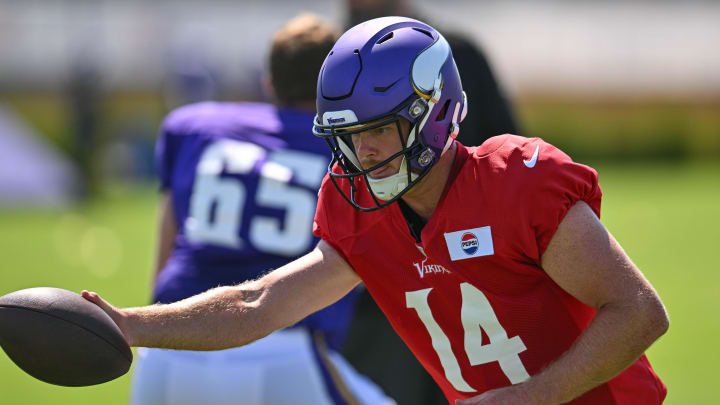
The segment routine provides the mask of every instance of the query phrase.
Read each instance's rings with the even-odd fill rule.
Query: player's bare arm
[[[292,325],[308,315],[337,301],[359,283],[359,278],[339,254],[322,240],[313,251],[298,259],[269,273],[262,278],[234,286],[216,288],[190,298],[171,304],[122,309],[117,309],[92,292],[83,291],[83,296],[98,305],[108,313],[120,327],[131,346],[156,347],[187,350],[216,350],[241,346],[263,337],[278,329]]]
[[[154,274],[156,279],[165,265],[172,251],[177,233],[177,228],[174,217],[174,208],[172,196],[168,190],[162,194],[158,208],[157,238]]]
[[[519,385],[502,388],[458,403],[465,404],[517,403],[550,404],[564,403],[609,380],[621,372],[639,357],[646,349],[668,329],[669,321],[664,307],[654,289],[612,236],[605,228],[588,205],[581,201],[573,206],[564,218],[542,258],[542,266],[547,273],[558,285],[583,302],[598,310],[595,318],[570,349],[541,372]]]

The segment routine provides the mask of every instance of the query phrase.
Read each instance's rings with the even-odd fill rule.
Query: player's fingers
[[[82,290],[81,295],[84,298],[92,302],[97,304],[97,301],[99,297],[96,293],[85,290]]]
[[[130,340],[127,332],[123,329],[122,324],[122,316],[119,310],[110,304],[100,297],[97,293],[88,291],[86,290],[82,290],[81,294],[83,298],[87,299],[89,301],[98,306],[110,316],[113,321],[117,324],[121,331],[126,341],[130,344]]]
[[[104,300],[95,292],[90,292],[84,289],[81,294],[84,298],[99,306],[99,307],[107,312],[112,312],[114,308]]]

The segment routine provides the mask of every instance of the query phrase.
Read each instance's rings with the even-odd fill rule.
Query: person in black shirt
[[[466,146],[477,146],[490,137],[506,133],[522,135],[510,102],[505,95],[501,86],[496,80],[490,64],[481,48],[474,43],[472,39],[460,33],[445,30],[439,27],[440,31],[446,39],[451,47],[464,89],[468,98],[468,108],[472,111],[462,123],[462,130],[457,139]],[[408,2],[404,0],[346,0],[346,29],[368,20],[384,16],[401,16],[421,20],[437,27],[430,19],[408,6]]]

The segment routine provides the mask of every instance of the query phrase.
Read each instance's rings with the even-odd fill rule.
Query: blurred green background
[[[720,9],[711,2],[611,2],[598,13],[588,12],[589,2],[549,1],[535,2],[480,2],[449,0],[442,3],[422,1],[425,11],[440,21],[456,23],[484,44],[513,100],[525,136],[539,136],[563,149],[577,161],[596,167],[604,193],[602,220],[660,293],[670,313],[671,330],[648,350],[648,358],[669,389],[667,405],[720,404],[720,396],[714,388],[720,356],[711,346],[720,340],[720,266],[715,255],[720,246],[720,81],[716,46],[720,39],[717,27]],[[0,74],[0,109],[12,111],[52,147],[79,166],[87,165],[87,197],[56,205],[0,204],[0,294],[36,286],[54,286],[71,290],[94,289],[118,306],[144,305],[150,298],[157,195],[152,173],[152,150],[155,132],[171,104],[159,60],[146,56],[157,51],[131,35],[160,47],[159,34],[174,33],[172,24],[155,19],[165,6],[184,27],[231,27],[238,23],[219,14],[241,16],[242,24],[256,24],[255,37],[261,37],[305,7],[331,18],[340,16],[335,1],[282,1],[272,16],[263,2],[209,2],[217,8],[214,15],[207,6],[190,6],[190,2],[157,1],[162,6],[145,8],[140,2],[54,2],[49,13],[43,1],[16,2],[0,0]],[[33,379],[21,371],[0,350],[0,405],[100,403],[111,405],[127,403],[131,374],[101,386],[82,388],[55,387]],[[257,48],[249,54],[229,55],[225,73],[246,77],[243,81],[227,80],[216,99],[260,99],[258,66],[262,65],[262,52]],[[73,44],[94,36],[106,54],[88,75],[72,76],[68,67]],[[87,160],[77,155],[78,93],[95,116]],[[33,46],[28,63],[10,38],[20,37],[19,43]],[[130,44],[117,44],[112,26],[130,37]],[[440,11],[445,3],[466,11],[464,16]],[[83,25],[90,14],[114,23],[107,27],[97,21]],[[568,76],[563,66],[582,73],[580,79]],[[588,43],[607,59],[585,52]],[[134,67],[123,58],[140,59],[141,68]],[[145,21],[144,29],[136,29],[128,21]],[[557,60],[558,72],[542,69]],[[218,31],[200,37],[218,41]],[[254,61],[252,66],[242,65],[240,55]],[[673,16],[674,25],[657,16]],[[45,67],[61,61],[57,71]],[[249,44],[236,37],[240,48]],[[65,23],[52,22],[61,15]],[[584,23],[572,25],[582,15]],[[121,51],[111,56],[113,45]]]

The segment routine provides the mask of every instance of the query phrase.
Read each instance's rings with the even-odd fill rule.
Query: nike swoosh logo
[[[537,145],[533,155],[530,160],[523,160],[524,163],[526,167],[531,168],[532,168],[536,165],[538,157],[539,151],[539,145]]]

